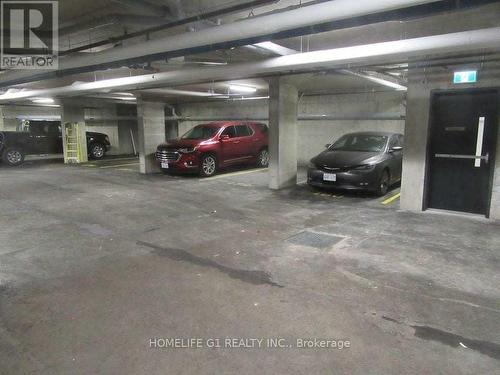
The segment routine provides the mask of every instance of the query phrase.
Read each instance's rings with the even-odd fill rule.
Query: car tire
[[[257,159],[257,167],[263,168],[267,168],[269,164],[269,152],[267,148],[263,148],[258,154]]]
[[[24,162],[25,156],[24,152],[21,150],[17,148],[8,148],[3,152],[2,157],[2,159],[7,165],[15,167],[20,165]]]
[[[106,150],[106,146],[101,143],[97,142],[93,142],[89,147],[89,155],[91,159],[97,160],[101,159],[105,156]]]
[[[218,163],[216,156],[212,154],[206,154],[201,158],[200,163],[199,175],[202,177],[210,177],[215,175],[217,171]]]
[[[384,170],[381,174],[378,181],[378,186],[376,192],[377,196],[382,196],[386,195],[389,189],[390,180],[390,176],[388,170]]]

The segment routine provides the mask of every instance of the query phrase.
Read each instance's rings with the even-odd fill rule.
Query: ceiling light
[[[36,98],[32,99],[33,104],[34,103],[41,104],[54,104],[54,99],[50,98]]]
[[[266,42],[263,42],[254,44],[254,46],[258,47],[265,50],[275,53],[275,54],[283,56],[288,55],[299,53],[300,52],[280,45],[269,41]]]
[[[230,84],[229,87],[230,91],[232,91],[244,93],[255,93],[257,90],[257,88],[250,86],[234,84]]]
[[[236,98],[232,98],[231,101],[238,101],[255,100],[265,100],[269,99],[269,96],[261,96],[257,97],[246,97]]]
[[[382,85],[388,87],[393,88],[399,91],[407,91],[407,87],[387,80],[375,77],[367,76],[366,79],[371,81]]]
[[[381,85],[395,89],[399,91],[407,91],[407,87],[387,79],[382,78],[374,73],[362,72],[356,72],[349,70],[343,69],[338,72],[362,78]]]

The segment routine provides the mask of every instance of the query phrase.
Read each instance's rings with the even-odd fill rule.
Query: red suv
[[[213,176],[221,168],[234,164],[253,163],[260,167],[267,167],[269,162],[268,141],[268,129],[266,124],[250,122],[214,122],[196,126],[177,140],[170,140],[158,146],[156,156],[163,172],[196,172],[204,177]]]

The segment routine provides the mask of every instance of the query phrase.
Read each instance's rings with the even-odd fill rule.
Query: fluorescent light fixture
[[[269,99],[269,96],[261,96],[257,97],[249,97],[235,98],[229,99],[232,101],[238,101],[255,100],[265,100]]]
[[[180,96],[207,97],[218,97],[224,94],[220,94],[213,91],[195,91],[185,90],[166,88],[159,88],[155,89],[151,89],[141,90],[141,92],[161,96],[171,96],[173,95]]]
[[[371,81],[382,85],[388,87],[393,88],[399,91],[407,91],[407,87],[387,80],[376,77],[369,76],[365,76],[366,79]]]
[[[243,93],[255,93],[257,90],[257,88],[251,86],[236,84],[230,84],[229,87],[230,91],[233,91]]]
[[[34,103],[41,104],[54,104],[54,99],[50,98],[36,98],[32,99],[33,104]]]
[[[43,116],[37,115],[39,116],[24,115],[20,115],[22,116],[17,116],[16,119],[24,121],[26,120],[29,121],[57,121],[61,120],[61,116],[59,115],[51,115]]]
[[[290,55],[294,54],[299,53],[298,51],[288,48],[272,42],[268,41],[267,42],[263,42],[252,45],[274,53],[281,56]]]
[[[346,74],[362,78],[375,83],[401,91],[407,91],[407,87],[392,81],[379,77],[374,74],[372,74],[364,72],[356,72],[351,70],[343,69],[344,70],[340,70],[340,72]]]

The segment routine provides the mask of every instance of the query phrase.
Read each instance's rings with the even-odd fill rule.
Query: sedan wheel
[[[217,169],[217,161],[214,155],[207,155],[202,158],[200,174],[204,177],[209,177],[215,174]]]
[[[379,180],[379,184],[377,192],[378,195],[383,196],[386,194],[387,194],[389,187],[389,175],[387,171],[383,171],[383,172]]]

